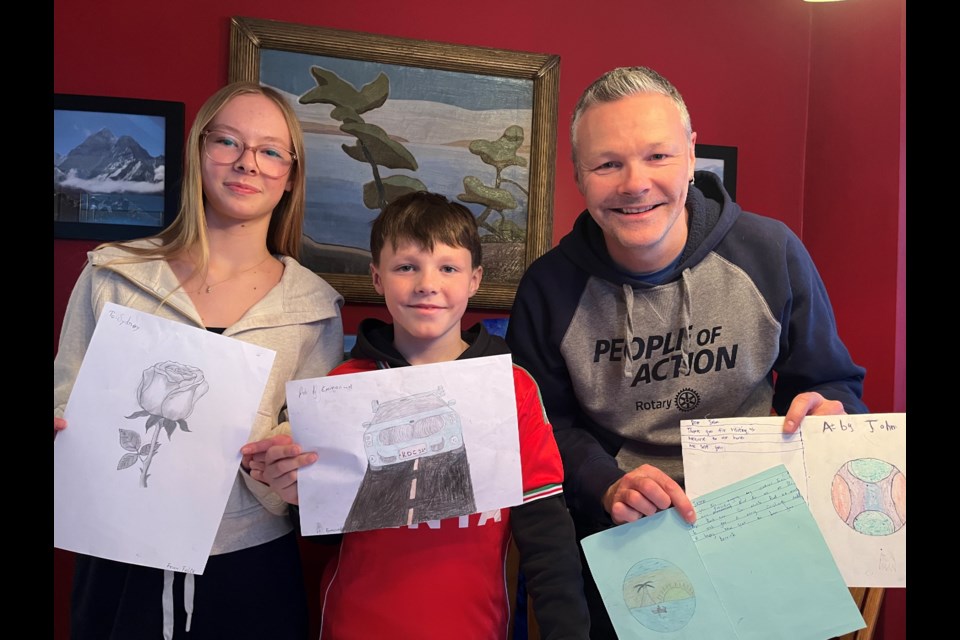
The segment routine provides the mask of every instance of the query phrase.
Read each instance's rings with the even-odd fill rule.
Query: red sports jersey
[[[509,508],[404,527],[345,533],[338,558],[331,561],[324,571],[322,640],[397,638],[485,640],[507,637],[509,613],[505,564],[511,532]],[[563,469],[558,449],[541,403],[537,385],[526,371],[513,367],[519,430],[519,445],[525,502],[562,493]],[[377,361],[353,359],[336,368],[331,375],[377,370]]]

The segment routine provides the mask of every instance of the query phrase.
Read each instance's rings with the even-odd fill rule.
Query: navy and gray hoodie
[[[800,240],[784,223],[740,210],[713,173],[698,171],[687,198],[689,237],[675,269],[658,284],[647,283],[621,270],[609,257],[600,228],[585,210],[559,245],[534,262],[521,279],[506,335],[516,363],[529,371],[538,382],[564,463],[566,501],[580,522],[610,523],[599,501],[606,489],[626,472],[643,463],[653,464],[683,483],[679,422],[684,419],[760,416],[785,413],[792,399],[803,391],[818,391],[828,399],[841,401],[849,414],[867,412],[861,398],[864,369],[856,365],[838,336],[833,311],[821,278]]]

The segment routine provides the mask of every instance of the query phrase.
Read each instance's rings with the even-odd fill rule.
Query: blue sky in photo
[[[501,109],[531,109],[533,96],[532,80],[403,66],[266,49],[260,51],[260,78],[262,82],[299,96],[317,86],[309,70],[314,65],[329,69],[358,89],[372,81],[382,72],[388,76],[390,83],[390,98],[400,100],[424,100],[452,105],[474,110]]]
[[[108,129],[117,137],[128,135],[135,139],[150,155],[157,156],[164,153],[165,143],[165,119],[160,116],[87,111],[64,110],[54,109],[54,152],[65,155],[82,143],[88,137],[104,128]]]

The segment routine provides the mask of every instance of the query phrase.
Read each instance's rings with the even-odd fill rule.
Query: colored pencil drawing
[[[624,576],[622,592],[624,604],[635,620],[648,629],[664,633],[677,631],[685,627],[695,613],[696,607],[695,591],[692,583],[686,574],[671,562],[658,558],[648,558],[635,563]]]
[[[834,477],[831,489],[832,501],[838,516],[853,530],[868,536],[884,536],[893,534],[906,525],[906,476],[895,466],[886,461],[874,458],[859,458],[848,461],[839,469]]]

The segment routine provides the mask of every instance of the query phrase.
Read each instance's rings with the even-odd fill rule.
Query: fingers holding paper
[[[246,445],[240,450],[246,461],[249,455],[249,467],[251,477],[266,484],[286,502],[290,504],[298,504],[297,474],[300,468],[315,462],[319,458],[315,452],[303,452],[301,446],[293,442],[289,436],[277,436]]]
[[[802,419],[808,415],[846,415],[845,407],[840,401],[827,399],[817,392],[806,392],[797,395],[793,400],[786,414],[783,429],[784,433],[796,433]]]
[[[658,468],[645,464],[629,472],[608,488],[603,498],[603,506],[616,524],[632,522],[644,516],[649,516],[659,511],[672,507],[676,508],[685,521],[692,524],[697,519],[692,503],[678,483]]]

